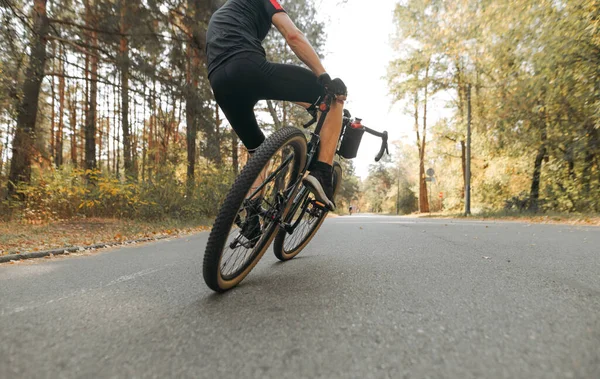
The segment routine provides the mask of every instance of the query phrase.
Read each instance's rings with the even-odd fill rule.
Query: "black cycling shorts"
[[[216,101],[226,116],[232,127],[248,150],[254,150],[264,141],[265,137],[258,125],[254,112],[254,107],[259,100],[280,100],[294,102],[315,103],[324,94],[324,89],[317,81],[317,77],[309,70],[298,66],[282,64],[277,64],[269,62],[260,54],[252,52],[242,52],[230,58],[212,72],[209,77],[210,82]]]

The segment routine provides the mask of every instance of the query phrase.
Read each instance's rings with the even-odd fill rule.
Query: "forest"
[[[364,187],[364,202],[369,210],[392,213],[464,210],[467,157],[471,157],[470,184],[473,207],[476,211],[529,212],[596,213],[600,211],[600,2],[584,0],[562,1],[503,0],[499,1],[461,0],[455,1],[407,0],[398,2],[394,15],[396,31],[392,42],[398,55],[388,66],[389,91],[414,119],[414,136],[411,141],[398,142],[393,161],[372,166]],[[435,100],[443,102],[453,115],[428,126],[428,104]],[[431,167],[436,175],[430,179],[426,173]],[[471,137],[471,152],[467,151],[467,141]],[[467,123],[471,128],[471,136],[467,132]]]
[[[205,47],[207,22],[224,0],[0,0],[0,217],[5,220],[54,220],[84,217],[126,218],[148,220],[213,218],[231,183],[246,161],[248,155],[215,102],[207,79]],[[393,141],[392,155],[371,167],[364,181],[355,175],[353,161],[343,161],[345,177],[338,199],[343,213],[351,203],[364,211],[398,214],[463,210],[469,154],[473,211],[600,213],[600,3],[593,0],[551,1],[509,0],[399,0],[394,12],[395,34],[389,37],[397,56],[388,63],[387,83],[391,96],[415,120],[413,140]],[[311,0],[280,1],[322,57],[325,53],[326,26],[317,16],[318,4]],[[288,102],[266,101],[257,105],[258,119],[267,134],[286,125],[299,126],[311,117]],[[271,32],[264,44],[270,61],[301,64],[276,31]],[[441,100],[452,115],[428,126],[428,103]],[[426,169],[433,168],[436,176],[427,176]]]

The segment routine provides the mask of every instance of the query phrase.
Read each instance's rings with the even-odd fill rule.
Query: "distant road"
[[[224,295],[214,295],[202,281],[202,257],[208,233],[90,255],[0,266],[0,378],[105,378],[110,377],[279,378],[600,378],[600,228],[596,227],[424,219],[355,215],[328,219],[318,235],[298,258],[281,265],[269,251],[242,285]]]

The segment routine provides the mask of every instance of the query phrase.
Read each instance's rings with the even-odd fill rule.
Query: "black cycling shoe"
[[[262,198],[255,198],[257,199],[246,200],[246,217],[244,222],[240,226],[241,230],[240,232],[248,241],[249,247],[254,247],[259,240],[262,235],[262,231],[260,221],[260,211],[262,202]]]
[[[321,170],[317,169],[310,172],[310,174],[303,179],[303,183],[314,195],[317,200],[323,203],[331,210],[335,210],[335,204],[333,201],[333,174],[327,170]]]

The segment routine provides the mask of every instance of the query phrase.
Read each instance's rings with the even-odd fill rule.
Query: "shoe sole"
[[[318,180],[312,176],[309,175],[303,179],[303,183],[308,187],[318,200],[324,203],[328,206],[331,211],[335,211],[335,206],[331,200],[326,196],[322,187]]]

